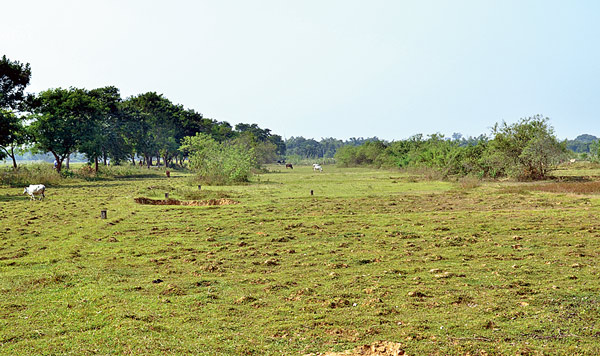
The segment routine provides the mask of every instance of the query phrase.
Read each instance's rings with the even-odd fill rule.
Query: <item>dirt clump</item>
[[[341,352],[331,352],[303,355],[306,356],[395,356],[406,355],[402,347],[402,344],[393,342],[385,341],[380,341],[374,343],[370,345],[364,345],[356,347],[352,350],[348,350]]]
[[[175,199],[156,200],[143,197],[135,198],[134,197],[134,201],[139,204],[150,205],[171,205],[194,206],[208,206],[225,205],[238,204],[238,202],[233,200],[224,198],[220,199],[213,199],[197,201],[182,201]]]

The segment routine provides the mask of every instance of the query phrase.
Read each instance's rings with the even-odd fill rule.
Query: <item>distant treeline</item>
[[[572,140],[567,140],[567,148],[572,151],[578,153],[585,153],[595,155],[597,155],[599,146],[599,141],[598,137],[591,135],[587,134],[583,134],[578,136]]]
[[[116,163],[126,161],[137,165],[136,158],[141,158],[142,163],[149,166],[162,161],[167,166],[181,161],[187,152],[180,149],[184,138],[199,135],[207,135],[217,142],[243,146],[246,152],[253,152],[252,161],[258,164],[273,161],[285,153],[285,144],[280,136],[272,134],[269,129],[263,129],[254,124],[241,123],[233,127],[227,122],[205,118],[202,114],[174,103],[160,94],[149,92],[122,99],[118,88],[111,86],[89,90],[78,88],[59,88],[49,89],[36,94],[25,94],[24,90],[30,81],[31,69],[29,65],[9,60],[4,55],[0,61],[0,159],[10,157],[16,170],[18,156],[28,152],[33,154],[50,153],[57,164],[57,171],[61,171],[63,163],[69,156],[77,152],[85,155],[89,162],[94,162],[97,170],[99,161]]]
[[[286,150],[286,157],[297,157],[301,159],[333,158],[338,149],[344,146],[357,146],[365,144],[367,142],[372,142],[381,141],[377,137],[367,138],[351,138],[348,140],[343,141],[339,139],[331,138],[323,138],[319,141],[312,139],[307,139],[301,136],[297,136],[285,140]]]

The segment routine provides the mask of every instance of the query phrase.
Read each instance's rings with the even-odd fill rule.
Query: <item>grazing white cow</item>
[[[38,185],[30,185],[24,189],[23,195],[24,194],[29,194],[31,198],[31,200],[35,200],[35,195],[41,195],[40,200],[41,200],[46,197],[45,196],[44,194],[45,190],[45,186],[41,184],[36,184]]]
[[[321,172],[324,170],[322,168],[321,165],[317,164],[313,164],[313,171],[317,171],[317,170]]]

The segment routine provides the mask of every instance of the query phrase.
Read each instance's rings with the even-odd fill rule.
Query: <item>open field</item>
[[[469,182],[441,182],[392,171],[325,167],[325,173],[313,173],[310,167],[297,167],[293,170],[272,166],[271,173],[259,175],[250,185],[198,188],[184,173],[174,172],[170,180],[158,174],[140,178],[72,182],[48,188],[45,201],[29,201],[19,188],[0,187],[0,354],[99,354],[299,355],[348,349],[379,340],[400,342],[407,355],[600,355],[600,220],[600,193],[594,185],[574,193],[553,183]],[[168,192],[170,198],[185,200],[230,199],[239,204],[208,206],[143,205],[133,202],[138,197],[161,199]],[[585,175],[600,176],[600,171],[586,170]],[[100,220],[100,210],[107,210],[108,219]],[[565,176],[578,176],[572,169]],[[590,182],[566,182],[573,185]]]

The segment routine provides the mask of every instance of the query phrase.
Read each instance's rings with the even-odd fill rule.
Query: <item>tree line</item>
[[[504,122],[500,124],[496,123],[492,129],[491,136],[482,135],[476,138],[464,138],[456,133],[450,140],[437,133],[430,136],[416,135],[404,140],[391,142],[379,141],[371,141],[359,146],[346,146],[339,148],[335,155],[336,163],[342,166],[370,165],[380,167],[428,167],[439,171],[445,176],[453,175],[464,176],[471,175],[479,177],[500,177],[507,176],[519,179],[544,179],[557,165],[569,157],[565,141],[560,142],[554,134],[553,128],[549,124],[549,119],[540,115],[524,118],[511,125]]]
[[[127,161],[148,166],[161,163],[166,166],[181,163],[185,156],[185,151],[180,149],[184,137],[204,134],[220,143],[233,140],[253,148],[257,164],[269,162],[285,154],[285,144],[280,136],[255,124],[238,124],[233,127],[227,122],[206,118],[200,113],[177,104],[155,92],[149,92],[122,99],[118,88],[110,86],[90,90],[79,88],[51,88],[36,94],[28,94],[24,92],[31,79],[31,69],[29,64],[10,60],[4,55],[0,61],[0,159],[10,157],[16,170],[16,157],[24,147],[35,153],[50,152],[55,159],[57,171],[61,171],[65,159],[75,152],[83,153],[98,168],[99,161],[105,164],[109,161],[115,163]]]
[[[377,137],[367,138],[358,137],[358,138],[353,137],[347,140],[343,140],[332,138],[323,138],[319,141],[312,139],[307,139],[301,136],[295,137],[293,136],[285,141],[286,149],[286,157],[294,159],[308,159],[333,158],[338,149],[344,146],[357,146],[362,145],[367,142],[380,141]]]

